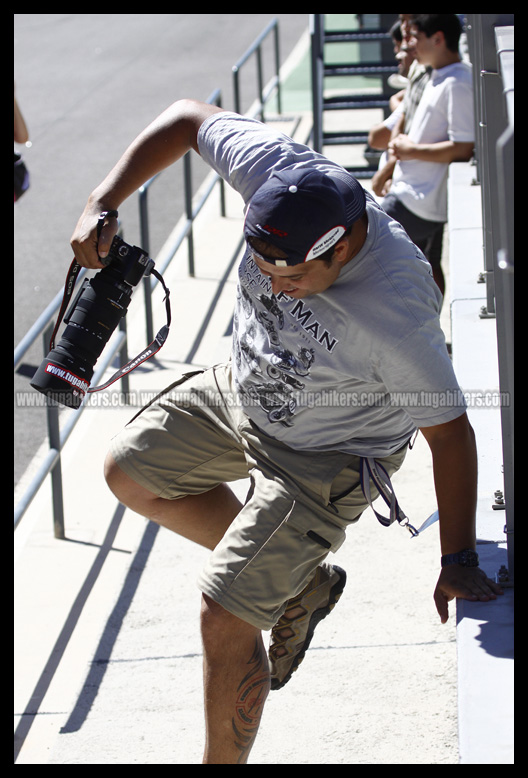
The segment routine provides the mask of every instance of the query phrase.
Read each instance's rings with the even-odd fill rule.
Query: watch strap
[[[479,558],[477,552],[472,549],[468,548],[455,553],[444,555],[441,558],[441,566],[443,567],[454,564],[458,564],[465,567],[478,567],[479,563]]]

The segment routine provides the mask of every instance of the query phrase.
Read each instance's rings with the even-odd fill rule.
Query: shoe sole
[[[271,690],[277,690],[283,688],[285,684],[289,681],[292,675],[297,669],[303,660],[311,642],[315,629],[318,625],[333,609],[340,598],[346,583],[346,572],[335,564],[332,569],[339,574],[340,578],[330,590],[330,597],[327,605],[314,611],[310,619],[306,638],[301,650],[296,656],[288,673],[282,681],[271,678]]]

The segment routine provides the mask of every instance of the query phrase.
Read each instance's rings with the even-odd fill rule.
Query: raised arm
[[[173,104],[152,122],[130,145],[112,170],[91,194],[71,238],[71,245],[78,263],[89,268],[102,268],[99,256],[106,257],[117,228],[117,219],[108,219],[97,241],[97,221],[101,212],[115,210],[146,181],[175,162],[191,149],[198,151],[197,139],[200,126],[211,115],[222,110],[216,106],[191,100],[182,100]]]

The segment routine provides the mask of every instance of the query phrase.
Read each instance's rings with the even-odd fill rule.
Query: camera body
[[[33,377],[31,386],[55,401],[68,407],[78,408],[90,386],[96,362],[122,317],[126,315],[134,288],[144,276],[149,276],[155,264],[141,248],[127,244],[120,236],[115,236],[108,255],[104,261],[105,267],[90,279],[85,279],[76,297],[64,318],[66,327],[58,344],[52,347]]]

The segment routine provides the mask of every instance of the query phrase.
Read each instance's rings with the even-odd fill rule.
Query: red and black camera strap
[[[160,274],[152,267],[151,274],[155,276],[161,284],[165,293],[164,303],[165,302],[167,320],[166,324],[161,327],[154,339],[144,350],[113,374],[111,378],[103,384],[88,389],[87,393],[97,392],[107,388],[112,384],[126,375],[143,363],[155,355],[162,347],[168,338],[171,321],[170,292]]]

